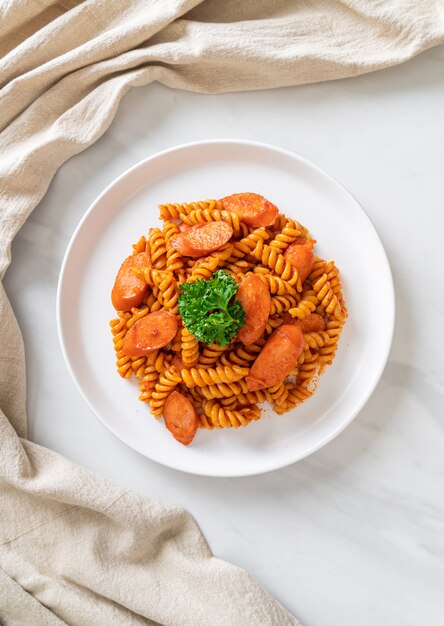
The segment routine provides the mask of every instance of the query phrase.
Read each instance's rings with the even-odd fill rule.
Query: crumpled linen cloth
[[[121,99],[129,88],[158,80],[171,87],[207,92],[270,88],[351,76],[400,63],[420,52],[444,41],[444,4],[442,0],[298,0],[150,0],[5,0],[0,6],[0,278],[10,262],[10,244],[17,231],[44,194],[57,168],[73,155],[90,146],[109,127]],[[0,285],[0,623],[7,625],[104,625],[161,624],[178,626],[293,625],[300,623],[241,570],[214,557],[191,516],[181,509],[165,506],[118,487],[27,440],[24,353],[21,335],[5,293]]]

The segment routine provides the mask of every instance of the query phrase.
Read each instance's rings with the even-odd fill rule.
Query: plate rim
[[[357,198],[332,174],[298,153],[283,147],[259,141],[230,138],[216,138],[182,143],[157,152],[139,161],[125,170],[111,181],[94,200],[82,216],[72,234],[65,252],[58,277],[56,299],[56,320],[58,339],[65,364],[76,387],[85,403],[93,414],[121,443],[150,460],[172,469],[190,474],[209,477],[231,478],[261,475],[292,465],[313,454],[336,438],[359,414],[374,392],[384,372],[392,346],[394,333],[396,307],[393,275],[387,253],[378,232],[369,216]],[[347,419],[327,435],[290,461],[286,459],[280,463],[279,458],[273,463],[269,463],[264,469],[242,471],[241,469],[224,472],[184,468],[174,463],[174,458],[170,464],[159,458],[144,453],[122,439],[95,410],[86,396],[72,366],[64,338],[61,310],[64,277],[71,251],[75,243],[77,236],[87,219],[108,192],[134,171],[145,166],[149,162],[172,153],[207,145],[228,145],[247,146],[277,153],[303,163],[331,181],[352,199],[362,212],[377,239],[382,255],[381,259],[385,264],[388,292],[385,297],[389,318],[387,322],[388,338],[379,367],[375,373],[371,384]]]

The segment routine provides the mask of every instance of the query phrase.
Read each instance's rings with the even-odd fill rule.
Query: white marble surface
[[[181,504],[196,517],[215,554],[245,568],[308,626],[360,625],[441,626],[444,622],[444,444],[443,305],[442,270],[444,266],[444,47],[430,51],[400,67],[354,79],[276,91],[208,96],[178,92],[156,85],[134,90],[124,99],[114,122],[102,139],[60,169],[47,194],[13,243],[13,261],[6,278],[6,286],[23,331],[27,353],[30,438],[121,484],[168,503]],[[181,142],[227,136],[264,141],[296,151],[332,173],[357,197],[373,221],[387,250],[395,279],[397,311],[394,341],[387,368],[373,396],[354,422],[331,444],[302,462],[267,475],[238,479],[213,479],[183,474],[155,464],[124,446],[101,425],[82,401],[65,367],[58,343],[55,319],[56,284],[63,255],[76,224],[100,191],[121,172],[148,155]]]

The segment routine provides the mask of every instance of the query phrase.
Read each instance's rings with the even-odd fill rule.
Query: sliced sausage
[[[272,203],[262,196],[257,193],[240,193],[225,197],[220,200],[223,209],[236,213],[239,217],[241,221],[250,226],[255,227],[270,226],[275,222],[279,212],[277,206]]]
[[[186,231],[176,235],[171,238],[171,245],[183,256],[197,257],[204,256],[216,250],[229,241],[233,234],[233,230],[231,226],[225,222],[220,221],[195,225],[190,228]]]
[[[324,331],[326,326],[325,320],[321,315],[316,313],[312,313],[304,319],[297,322],[300,326],[303,333],[317,332]]]
[[[296,268],[300,277],[302,282],[303,282],[307,279],[311,272],[315,261],[315,257],[313,251],[315,240],[309,239],[298,239],[288,247],[284,253],[284,258],[290,262],[292,266]]]
[[[196,411],[191,401],[179,392],[175,391],[168,396],[164,406],[163,414],[166,427],[177,441],[186,446],[190,444],[194,437],[198,427],[198,420]]]
[[[240,301],[246,313],[245,324],[239,332],[237,338],[245,345],[249,345],[255,342],[263,333],[270,313],[271,299],[268,287],[256,274],[251,273],[247,273],[246,277],[239,286],[236,296],[236,300]]]
[[[149,255],[145,252],[141,252],[130,256],[123,262],[117,274],[111,295],[112,303],[116,310],[127,311],[140,305],[146,295],[148,290],[148,286],[145,280],[135,275],[133,270],[142,270],[151,266]]]
[[[285,325],[281,326],[275,330],[265,344],[250,370],[249,376],[246,377],[247,386],[250,391],[271,387],[282,382],[289,373],[295,366],[303,350],[304,343],[304,339],[302,331],[298,325]]]
[[[170,245],[174,248],[183,256],[193,256],[193,250],[186,242],[185,235],[187,231],[183,231],[178,234],[173,236],[170,241]]]
[[[177,333],[178,327],[178,321],[176,316],[164,310],[160,310],[149,314],[137,321],[127,332],[124,338],[122,348],[122,354],[129,356],[143,356],[163,347],[169,343]]]
[[[326,322],[323,316],[314,312],[302,320],[299,320],[291,316],[288,312],[284,312],[281,317],[282,321],[282,324],[286,324],[299,325],[303,333],[316,332],[320,332],[325,330],[326,326]]]

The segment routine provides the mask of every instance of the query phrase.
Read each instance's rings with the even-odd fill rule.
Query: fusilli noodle
[[[181,381],[181,377],[176,368],[172,366],[159,376],[159,378],[152,391],[150,405],[152,414],[158,417],[162,415],[164,405],[169,394],[173,392],[176,387]]]
[[[166,264],[166,246],[165,237],[163,233],[160,229],[156,228],[151,228],[149,232],[149,238],[147,244],[147,252],[149,253],[151,261],[153,267],[157,269],[164,269]]]
[[[202,387],[210,385],[225,383],[232,383],[245,378],[248,374],[248,369],[235,365],[230,366],[219,366],[215,368],[192,368],[188,370],[183,369],[181,373],[183,381],[187,387],[199,386]]]
[[[193,368],[196,364],[199,358],[199,346],[198,342],[194,336],[183,326],[181,333],[182,365],[183,363],[184,368]]]
[[[260,409],[254,405],[245,407],[238,410],[234,410],[223,407],[220,403],[215,400],[207,400],[202,403],[203,413],[200,417],[202,426],[206,428],[219,428],[244,426],[253,420],[259,419],[261,414]]]
[[[243,236],[247,236],[249,233],[249,229],[245,224],[241,222],[238,215],[229,211],[213,209],[196,209],[187,214],[183,213],[179,214],[179,217],[185,224],[192,225],[214,221],[224,221],[231,225],[234,237]]]

